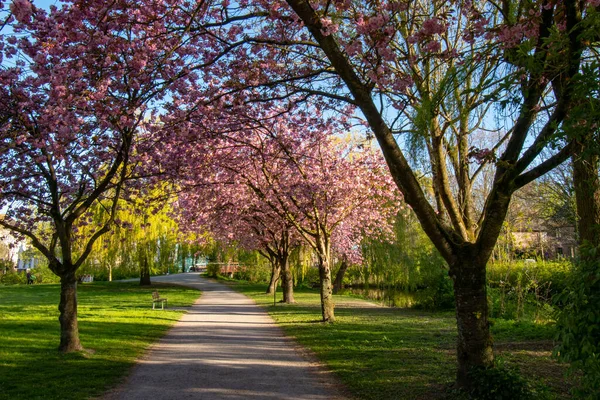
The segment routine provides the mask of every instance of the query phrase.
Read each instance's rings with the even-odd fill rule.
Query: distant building
[[[0,261],[9,262],[18,270],[32,269],[38,265],[39,261],[35,251],[25,241],[17,239],[9,230],[0,227]]]
[[[538,221],[535,223],[530,223],[526,229],[517,227],[517,229],[512,231],[513,247],[515,254],[527,257],[540,256],[547,259],[566,258],[572,258],[576,256],[577,248],[577,240],[575,227],[572,225],[554,225],[545,221]]]
[[[18,257],[19,241],[13,236],[9,230],[0,227],[0,261],[8,262],[14,265],[18,264]]]
[[[34,255],[30,248],[29,248],[21,242],[18,253],[17,270],[21,270],[32,269],[38,266],[39,262],[38,258]]]

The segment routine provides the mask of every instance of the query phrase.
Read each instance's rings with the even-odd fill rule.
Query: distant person
[[[31,272],[29,269],[27,269],[26,274],[27,279],[27,283],[28,285],[33,284],[33,280]]]

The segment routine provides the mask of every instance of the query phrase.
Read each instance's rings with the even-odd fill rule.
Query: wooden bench
[[[161,298],[157,290],[154,290],[152,294],[152,307],[154,311],[156,303],[160,303],[161,305],[161,307],[164,311],[165,305],[166,303],[167,305],[167,298]]]

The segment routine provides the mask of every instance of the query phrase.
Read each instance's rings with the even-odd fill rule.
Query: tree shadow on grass
[[[0,387],[0,399],[77,399],[93,397],[101,394],[110,387],[118,383],[142,353],[143,349],[165,333],[169,326],[164,324],[138,323],[118,321],[104,322],[80,321],[80,336],[83,345],[88,351],[63,354],[58,351],[59,334],[60,334],[58,321],[31,321],[24,319],[19,322],[19,330],[0,325],[0,357],[3,361],[0,365],[1,382]]]

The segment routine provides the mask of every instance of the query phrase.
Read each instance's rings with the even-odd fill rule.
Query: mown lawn
[[[160,295],[168,298],[170,307],[188,307],[200,296],[198,291],[181,287],[160,285],[141,287],[136,283],[112,282],[98,282],[78,285],[79,321],[80,337],[86,352],[62,355],[57,351],[60,331],[58,319],[59,285],[0,286],[0,399],[84,399],[99,395],[122,380],[130,368],[147,347],[161,337],[181,316],[185,311],[180,310],[152,311],[151,306],[151,291],[158,287]]]
[[[273,296],[264,294],[266,286],[237,282],[228,282],[232,287],[253,298],[259,305],[264,306],[289,335],[308,348],[337,375],[353,396],[359,399],[385,400],[390,399],[435,399],[448,397],[455,376],[456,366],[455,354],[456,322],[453,312],[439,312],[371,306],[366,302],[347,296],[336,296],[336,321],[333,325],[320,323],[320,303],[318,292],[309,290],[296,290],[295,297],[297,304],[291,305],[273,304]],[[565,367],[551,360],[553,325],[499,320],[495,320],[492,329],[495,340],[496,353],[508,367],[518,368],[523,376],[530,380],[543,394],[543,398],[568,399],[569,384],[565,383],[564,377]]]

